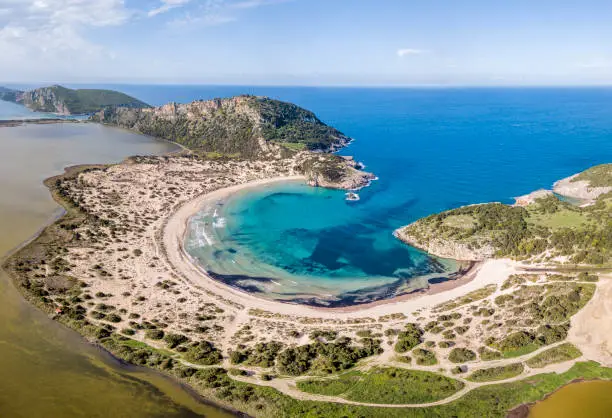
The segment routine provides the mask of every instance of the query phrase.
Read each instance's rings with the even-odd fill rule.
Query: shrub
[[[156,340],[160,340],[164,337],[164,333],[165,334],[163,330],[155,329],[150,329],[145,331],[145,337],[149,339]]]
[[[276,359],[277,367],[282,373],[295,376],[300,375],[312,369],[324,373],[333,373],[339,371],[348,369],[354,366],[356,362],[363,358],[373,355],[381,353],[380,341],[366,338],[362,339],[361,346],[353,345],[351,339],[344,337],[333,343],[323,343],[319,341],[314,343],[301,346],[288,348],[280,353]]]
[[[428,350],[417,348],[412,351],[415,361],[418,365],[425,366],[429,366],[437,364],[437,359],[434,352]]]
[[[570,343],[565,343],[546,350],[538,354],[526,361],[527,365],[532,368],[541,368],[550,364],[563,362],[575,359],[582,355],[581,351],[572,344]]]
[[[509,335],[500,341],[495,344],[496,348],[503,352],[509,352],[518,350],[529,346],[534,343],[535,337],[532,333],[525,331],[518,331],[514,333]]]
[[[439,347],[442,348],[450,348],[454,346],[456,344],[452,341],[440,341],[438,344]]]
[[[112,313],[108,315],[107,314],[106,320],[113,323],[117,323],[122,321],[122,319],[119,315]]]
[[[460,363],[472,361],[476,359],[476,353],[468,349],[464,348],[453,348],[450,353],[448,358],[451,362],[456,363]]]
[[[547,345],[564,340],[567,337],[570,326],[569,322],[564,324],[558,325],[543,325],[537,328],[537,342],[542,345]]]
[[[511,378],[519,375],[523,372],[524,368],[523,363],[515,363],[507,365],[485,369],[477,370],[470,375],[467,379],[476,382],[483,382],[503,380]]]
[[[493,360],[500,359],[502,358],[502,354],[499,351],[491,350],[485,347],[480,347],[478,351],[478,352],[482,361],[489,361]]]
[[[213,344],[207,341],[200,341],[190,345],[184,355],[187,360],[193,363],[204,365],[210,365],[217,364],[221,361],[222,357],[221,353],[213,345]]]
[[[398,340],[395,346],[395,351],[399,353],[403,353],[408,351],[412,349],[421,343],[424,332],[417,324],[411,323],[407,323],[404,330],[398,334]]]

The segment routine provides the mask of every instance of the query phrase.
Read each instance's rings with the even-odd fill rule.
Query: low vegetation
[[[559,363],[572,360],[579,358],[582,354],[580,350],[570,343],[565,343],[544,351],[538,354],[526,361],[527,365],[532,368],[541,368],[555,363]]]
[[[343,371],[349,369],[355,365],[359,360],[382,352],[380,345],[380,341],[369,338],[362,339],[360,345],[355,345],[349,337],[343,337],[332,343],[325,343],[318,341],[314,343],[295,347],[290,347],[283,351],[277,356],[276,363],[279,370],[282,374],[297,376],[307,373],[312,374],[328,374]]]
[[[301,390],[305,392],[330,396],[338,396],[345,393],[359,382],[362,378],[362,372],[353,371],[342,374],[337,377],[324,379],[311,379],[302,381],[298,381],[296,386]]]
[[[462,363],[472,361],[477,358],[476,353],[468,349],[464,348],[453,348],[450,353],[448,357],[451,362],[456,363]]]
[[[519,375],[523,372],[524,368],[522,363],[509,364],[509,365],[477,370],[470,375],[467,379],[471,381],[477,382],[481,382],[496,381],[508,379]]]
[[[347,399],[361,402],[387,404],[405,404],[430,402],[446,398],[463,388],[463,383],[435,373],[394,368],[375,368],[365,373],[353,372],[342,375],[338,379],[310,380],[298,383],[298,388],[307,392],[335,396],[341,395]]]
[[[475,254],[482,253],[483,249],[491,248],[495,257],[511,257],[517,259],[532,259],[540,261],[552,261],[556,257],[566,258],[570,263],[590,265],[612,265],[612,224],[610,216],[612,205],[612,194],[608,193],[600,196],[593,205],[586,207],[576,207],[551,195],[540,198],[526,207],[512,206],[496,203],[466,206],[426,217],[402,229],[400,234],[410,238],[411,243],[427,249],[429,242],[435,241],[440,245],[455,243],[463,246]],[[578,175],[574,180],[587,179],[598,186],[612,186],[612,179],[610,175],[610,164],[594,168]],[[488,250],[482,254],[489,254]]]

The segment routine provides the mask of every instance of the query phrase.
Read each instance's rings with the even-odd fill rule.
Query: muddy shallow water
[[[206,405],[173,381],[149,370],[121,365],[108,354],[86,343],[79,335],[55,322],[25,302],[4,272],[0,271],[0,369],[3,377],[0,381],[0,417],[192,417],[203,416],[216,418],[232,416],[213,406]],[[159,154],[176,150],[174,145],[119,130],[91,124],[58,124],[54,125],[30,125],[0,129],[0,254],[5,254],[33,235],[59,211],[42,182],[47,177],[61,172],[66,165],[117,162],[130,155]]]
[[[608,381],[589,381],[575,383],[565,386],[545,399],[544,401],[536,403],[530,410],[528,418],[604,418],[612,416],[612,382]]]

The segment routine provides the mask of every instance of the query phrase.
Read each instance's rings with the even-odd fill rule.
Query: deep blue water
[[[612,161],[612,88],[465,88],[381,89],[212,86],[106,86],[118,89],[155,105],[248,93],[268,96],[295,103],[313,111],[324,121],[357,140],[341,153],[353,155],[381,179],[360,192],[361,201],[346,203],[341,192],[312,189],[295,184],[270,187],[237,196],[216,209],[225,222],[217,222],[213,232],[216,247],[204,249],[199,253],[205,266],[229,283],[254,291],[259,290],[278,299],[304,298],[306,294],[330,294],[347,303],[388,296],[409,290],[409,282],[418,287],[424,283],[409,278],[436,273],[439,266],[419,252],[394,240],[391,231],[422,216],[466,204],[491,201],[511,202],[513,197],[541,188],[549,188],[554,181],[600,163]]]

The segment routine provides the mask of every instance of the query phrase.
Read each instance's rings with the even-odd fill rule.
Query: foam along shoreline
[[[518,263],[508,260],[488,260],[481,263],[472,263],[468,269],[458,274],[456,278],[443,282],[431,284],[427,289],[384,300],[346,307],[336,308],[315,307],[301,304],[295,304],[265,299],[230,286],[211,277],[187,252],[184,245],[190,219],[205,205],[225,199],[232,194],[249,188],[286,181],[304,180],[304,176],[287,176],[259,180],[221,189],[196,197],[182,206],[167,219],[162,232],[162,241],[168,260],[177,272],[197,288],[212,290],[223,298],[239,305],[252,309],[259,309],[285,315],[323,318],[347,319],[368,316],[379,316],[402,312],[408,312],[438,304],[492,283],[498,283],[510,275],[519,271]]]

